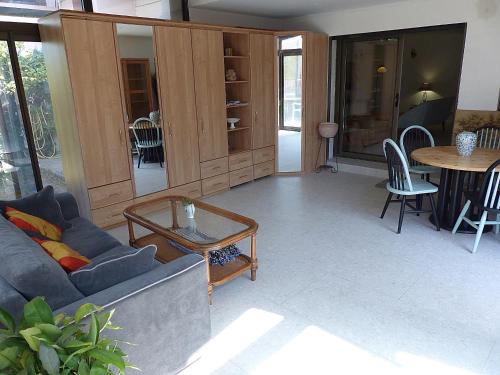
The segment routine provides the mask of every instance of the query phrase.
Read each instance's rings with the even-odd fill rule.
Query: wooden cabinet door
[[[157,75],[162,115],[162,122],[165,134],[169,188],[189,183],[200,179],[200,168],[195,93],[194,85],[191,34],[190,29],[177,27],[157,26],[155,30],[155,39],[157,60]]]
[[[198,125],[200,160],[202,162],[228,156],[228,148],[226,118],[225,83],[223,40],[222,31],[200,30],[191,30],[192,39],[193,55],[195,86],[196,106]]]
[[[113,27],[112,23],[107,22],[72,19],[63,19],[62,23],[78,128],[79,137],[87,187],[92,188],[130,179],[129,156],[127,146],[125,130],[124,111],[122,104],[120,85]]]
[[[276,56],[275,43],[275,39],[273,35],[256,34],[250,34],[251,81],[251,97],[253,116],[252,127],[253,139],[253,149],[274,145],[275,141],[276,126],[275,93],[274,87],[275,81],[275,62]]]

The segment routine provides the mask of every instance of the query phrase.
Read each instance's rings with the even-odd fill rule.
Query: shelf
[[[233,84],[244,83],[248,83],[248,80],[237,80],[235,81],[225,81],[226,84]]]
[[[234,132],[244,130],[250,129],[249,125],[244,127],[236,127],[233,129],[227,128],[227,131],[230,132]]]
[[[246,107],[250,104],[248,103],[241,103],[237,104],[227,105],[226,106],[227,109],[234,108]]]
[[[224,56],[224,58],[229,59],[247,59],[250,57],[248,56]]]

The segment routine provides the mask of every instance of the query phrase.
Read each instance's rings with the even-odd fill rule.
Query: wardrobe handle
[[[258,113],[259,112],[255,111],[254,116],[254,123],[257,123],[257,117]]]
[[[168,133],[171,138],[172,136],[172,127],[170,121],[167,121]]]
[[[123,143],[124,139],[123,134],[123,129],[120,128],[119,131],[120,142]]]

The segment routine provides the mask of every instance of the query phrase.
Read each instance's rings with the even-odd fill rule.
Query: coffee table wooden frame
[[[209,301],[211,304],[213,288],[223,284],[239,276],[250,269],[251,273],[251,280],[255,282],[258,263],[256,252],[256,236],[258,225],[254,220],[221,208],[213,206],[198,200],[182,196],[167,196],[128,207],[124,211],[128,226],[130,246],[141,247],[151,244],[156,244],[158,249],[156,257],[160,262],[165,263],[185,255],[186,254],[169,243],[169,239],[203,256],[205,260],[207,269]],[[184,199],[189,199],[196,207],[247,226],[248,228],[213,243],[205,244],[200,244],[192,242],[174,232],[163,227],[138,213],[142,208],[154,206],[170,208],[172,212],[173,227],[177,227],[177,207],[175,203]],[[232,262],[223,266],[209,264],[209,252],[224,248],[251,236],[251,252],[250,257],[242,253]],[[154,233],[135,239],[133,223],[138,224]]]

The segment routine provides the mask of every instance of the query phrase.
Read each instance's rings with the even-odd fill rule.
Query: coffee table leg
[[[251,236],[251,280],[254,281],[256,280],[256,272],[258,267],[258,263],[256,253],[256,236],[255,234]]]
[[[207,252],[203,254],[203,255],[205,259],[207,272],[208,288],[208,298],[210,306],[212,304],[212,300],[213,286],[211,282],[210,269],[209,256],[209,252]]]
[[[134,233],[133,224],[131,220],[127,219],[127,222],[129,234],[129,242],[130,246],[134,246],[135,240],[135,235]]]

